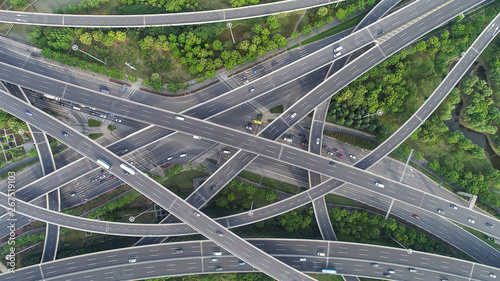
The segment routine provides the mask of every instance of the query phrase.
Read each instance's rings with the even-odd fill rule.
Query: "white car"
[[[377,263],[371,263],[371,266],[374,267],[379,267],[379,264]]]
[[[316,140],[316,144],[318,144],[318,146],[320,142],[320,138],[317,138]]]
[[[326,153],[331,156],[335,155],[334,154],[333,152],[329,151]]]
[[[179,120],[184,121],[184,117],[182,116],[177,115],[176,114],[175,119]]]
[[[292,118],[293,118],[298,114],[294,112],[289,116]]]
[[[187,155],[187,153],[183,153],[179,155],[180,158],[188,156]]]
[[[339,52],[335,54],[334,53],[334,58],[336,58],[340,56],[342,54]]]
[[[494,278],[496,278],[496,275],[494,273],[491,273],[490,272],[489,277]]]
[[[439,209],[436,211],[440,214],[444,215],[445,213],[446,212],[441,209]]]
[[[132,259],[129,259],[129,263],[133,263],[137,261],[138,260],[134,258],[130,258]]]
[[[416,273],[418,271],[414,268],[408,268],[409,272],[414,273]]]
[[[299,262],[300,260],[302,262],[307,260],[304,256],[303,258],[299,258]]]
[[[349,157],[353,159],[356,159],[356,156],[352,154],[349,154]]]
[[[383,184],[379,182],[375,182],[375,184],[377,187],[384,188],[385,187],[384,184]]]
[[[467,221],[472,224],[476,223],[475,222],[475,220],[471,218],[468,218]]]

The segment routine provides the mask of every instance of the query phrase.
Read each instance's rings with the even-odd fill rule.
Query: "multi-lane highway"
[[[229,130],[223,129],[219,126],[214,126],[204,122],[199,122],[193,119],[189,118],[185,120],[188,125],[181,125],[170,122],[175,120],[172,119],[173,113],[159,110],[151,110],[151,112],[147,112],[141,116],[136,115],[130,118],[140,121],[142,121],[184,132],[192,132],[196,130],[200,130],[201,125],[205,125],[206,130],[196,135],[201,135],[205,138],[230,145],[246,151],[235,155],[240,157],[237,162],[240,164],[241,169],[246,166],[245,162],[250,162],[251,157],[243,157],[245,153],[255,153],[292,164],[316,172],[330,176],[336,179],[354,183],[358,186],[369,189],[373,189],[373,181],[383,180],[390,189],[401,191],[401,185],[390,180],[380,177],[374,179],[370,177],[371,183],[365,181],[357,182],[354,180],[347,180],[348,176],[335,176],[333,172],[324,158],[318,157],[316,158],[311,156],[310,153],[304,153],[297,150],[292,150],[283,146],[275,146],[267,142],[263,142],[261,138],[257,138],[250,136],[235,136],[231,133],[240,133],[234,130]],[[490,25],[485,32],[489,33],[476,41],[472,49],[477,53],[467,53],[453,70],[459,69],[455,73],[451,73],[443,83],[452,85],[444,86],[436,90],[437,94],[441,99],[437,98],[429,105],[425,102],[424,106],[427,106],[427,110],[420,110],[413,116],[420,120],[419,124],[415,125],[415,122],[411,123],[412,118],[407,122],[411,124],[406,131],[397,132],[400,138],[388,139],[393,143],[386,144],[385,149],[382,154],[377,154],[373,153],[369,155],[369,159],[359,163],[365,163],[363,167],[359,166],[360,168],[365,169],[371,166],[391,151],[410,134],[425,120],[446,96],[449,91],[456,83],[470,65],[489,42],[497,33],[498,27],[493,31],[494,26]],[[402,39],[400,33],[405,36],[407,41],[415,40],[408,37],[408,33],[412,33],[412,28],[416,29],[414,24],[406,24],[403,31],[397,29],[387,33],[387,35],[377,39],[377,46],[368,51],[368,53],[362,56],[365,60],[370,57],[370,52],[373,59],[370,64],[378,64],[377,55],[381,60],[398,50],[408,42]],[[297,106],[295,111],[287,110],[280,118],[278,122],[274,123],[267,127],[271,131],[268,135],[263,134],[270,139],[275,139],[285,132],[289,127],[295,123],[311,110],[311,105],[306,104],[309,99],[316,97],[319,102],[325,100],[317,90],[328,83],[324,83],[316,88],[316,94],[314,90],[313,92],[302,99]],[[462,5],[459,0],[452,0],[428,10],[421,16],[416,19],[420,20],[424,17],[429,21],[441,20],[440,24],[443,23],[443,17],[437,17],[442,13],[435,14],[434,12],[445,7],[449,9],[446,13],[450,13],[450,17],[462,9],[469,9],[478,3],[469,3]],[[408,190],[410,195],[420,200],[420,207],[425,207],[430,212],[435,212],[436,208],[449,203],[445,200],[419,191],[403,185],[403,190]],[[355,169],[349,169],[343,165],[336,164],[335,167],[336,172],[344,174],[350,173],[359,176],[366,176],[371,177],[374,175]],[[150,122],[151,118],[147,115],[156,113],[168,119],[166,122]],[[338,84],[347,83],[364,72],[367,70],[358,67],[358,71],[354,71],[348,78],[347,82],[342,81]],[[74,99],[75,92],[71,90],[82,90],[75,87],[67,92],[63,90],[62,95],[66,95],[69,100],[82,102]],[[422,28],[420,23],[417,30],[417,35],[424,30],[432,28],[437,26],[428,25]],[[406,210],[415,206],[419,206],[416,202],[409,202],[411,207],[399,206],[402,209]],[[492,220],[484,215],[464,210],[467,215],[473,214],[474,215],[483,216],[485,219]],[[226,109],[222,108],[217,108],[213,110],[216,112],[224,112],[232,107],[226,107]],[[213,133],[209,133],[207,130],[217,131],[218,136],[213,137]],[[457,221],[461,221],[453,214],[451,214],[451,218]],[[207,111],[203,104],[200,111],[205,112]],[[233,107],[241,103],[241,100],[234,103]],[[318,168],[310,169],[314,165],[322,166]],[[127,114],[121,112],[119,113],[129,117],[128,111]],[[391,194],[391,197],[399,199],[396,195]],[[100,109],[108,110],[106,105]],[[464,211],[461,207],[457,213]],[[429,215],[434,219],[436,214]],[[484,221],[481,221],[482,226],[484,229]],[[401,46],[397,44],[398,40],[401,42]],[[93,103],[81,102],[88,105]],[[219,238],[212,233],[216,240]],[[385,191],[378,193],[387,194]],[[407,193],[405,199],[409,199]],[[211,222],[208,218],[205,222]],[[110,226],[107,223],[106,230]],[[282,270],[280,274],[286,274]],[[414,130],[409,133],[406,132],[410,130]],[[292,120],[295,116],[298,119]],[[192,210],[191,206],[187,207]],[[445,22],[449,18],[445,18]],[[420,111],[421,115],[417,115]],[[194,128],[186,128],[191,126]],[[271,129],[275,129],[274,133]],[[95,93],[90,94],[95,96]],[[305,160],[305,163],[300,162]],[[226,236],[226,231],[223,235]],[[152,109],[146,107],[145,109]],[[27,118],[21,114],[22,117]],[[449,212],[446,213],[450,216]],[[86,151],[88,155],[90,153]],[[356,69],[351,69],[351,71]],[[131,109],[126,110],[131,111]],[[229,169],[230,167],[225,167]],[[394,191],[389,191],[393,193]],[[277,261],[272,262],[277,263]]]
[[[49,26],[80,27],[104,27],[108,28],[133,27],[167,26],[174,25],[187,25],[208,23],[221,22],[259,17],[281,13],[313,8],[343,1],[345,0],[287,0],[272,3],[235,8],[216,10],[195,12],[139,15],[71,15],[23,12],[2,10],[0,12],[0,22],[5,22],[17,24]]]
[[[367,172],[358,170],[347,172],[350,168],[338,164],[334,167],[328,164],[328,160],[321,157],[314,157],[302,151],[243,134],[239,132],[204,122],[188,118],[185,123],[173,118],[173,114],[169,113],[168,119],[163,111],[141,105],[133,104],[97,93],[103,103],[97,104],[86,97],[92,94],[80,93],[83,89],[68,85],[63,93],[68,99],[105,110],[109,110],[105,105],[113,104],[123,110],[117,113],[129,116],[134,119],[141,121],[175,129],[175,130],[187,132],[192,131],[198,131],[200,136],[223,143],[283,161],[306,169],[315,170],[321,173],[343,181],[352,182],[353,176],[348,174],[365,175],[364,183],[356,185],[367,187],[373,187],[374,180],[379,180],[381,178]],[[392,182],[389,186],[394,186],[401,190],[408,190],[409,194],[419,194],[411,203],[418,204],[427,195],[414,189],[410,191],[407,186]],[[380,44],[378,48],[373,48],[364,55],[366,59],[375,58],[383,59],[379,50],[385,49],[384,44]],[[493,236],[499,236],[484,225],[489,218],[482,214],[473,214],[477,217],[483,217],[482,224],[476,224],[475,227]],[[401,32],[384,42],[389,46],[394,42],[402,42],[400,36],[407,36],[411,29],[406,32]],[[468,2],[465,6],[453,5],[457,14],[460,9],[467,9],[476,4]],[[352,63],[339,72],[340,74],[345,68],[347,73],[357,73],[361,71],[349,67]],[[281,124],[285,126],[287,119],[292,115],[288,115]],[[390,54],[396,50],[392,47],[386,47],[393,51],[386,51]],[[427,16],[431,20],[435,12]],[[140,110],[130,112],[132,107]],[[455,219],[461,223],[465,218]],[[166,116],[159,121],[158,116]],[[423,30],[415,34],[426,33]],[[437,13],[435,17],[443,18]],[[310,159],[303,163],[302,159]],[[410,25],[409,30],[416,25]],[[320,102],[322,98],[314,99]],[[387,188],[380,192],[387,192]],[[422,28],[428,28],[433,26],[426,26]],[[52,85],[57,84],[53,80]],[[286,112],[292,111],[293,107]],[[217,135],[211,132],[218,132]],[[300,110],[303,115],[304,110]]]
[[[55,171],[56,167],[55,161],[48,140],[47,135],[32,125],[28,124],[28,127],[35,143],[42,170],[43,177]],[[55,260],[58,246],[60,230],[60,226],[55,224],[47,224],[46,228],[44,245],[41,262],[45,262]],[[45,198],[47,209],[58,212],[61,210],[60,197],[60,190],[58,189],[46,194]],[[29,102],[27,97],[20,87],[11,84],[7,84],[6,87],[8,91],[21,100]]]
[[[36,108],[21,102],[1,90],[2,102],[1,108],[13,115],[35,126],[58,139],[64,140],[66,144],[86,157],[95,161],[102,158],[109,165],[108,170],[128,184],[186,223],[201,234],[213,241],[236,256],[246,261],[259,270],[276,279],[295,280],[311,280],[312,278],[292,268],[253,246],[219,224],[193,207],[169,190],[159,184],[144,173],[138,172],[134,175],[128,175],[124,170],[119,168],[123,161],[108,150],[80,134],[70,127],[61,122],[53,120],[51,116]],[[68,134],[63,136],[63,131]],[[111,170],[113,166],[117,168]]]
[[[296,269],[305,272],[318,273],[325,268],[335,269],[340,274],[358,275],[370,278],[397,280],[450,280],[465,281],[490,280],[489,273],[500,274],[499,269],[472,262],[437,255],[414,251],[410,253],[403,249],[356,243],[293,239],[248,239],[250,243]],[[203,241],[180,242],[120,249],[89,254],[55,261],[18,270],[15,274],[0,275],[0,280],[10,281],[15,280],[128,280],[136,280],[171,275],[203,274],[221,272],[252,272],[254,269],[215,244],[206,240]],[[395,271],[389,279],[383,275],[391,270]],[[410,272],[410,267],[416,272]],[[221,255],[214,255],[217,251]],[[318,253],[325,253],[319,257]]]

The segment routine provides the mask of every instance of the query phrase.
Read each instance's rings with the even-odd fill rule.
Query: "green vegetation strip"
[[[245,171],[243,171],[239,174],[239,178],[240,177],[255,183],[259,183],[261,178],[261,175],[260,175]]]
[[[90,139],[94,140],[99,138],[100,137],[104,135],[101,133],[93,133],[95,134],[90,134],[88,135]]]
[[[361,14],[350,19],[323,32],[301,42],[301,45],[305,45],[325,38],[336,34],[340,32],[356,26],[366,15],[369,12],[364,12],[366,13]],[[299,47],[299,43],[287,49],[290,50]]]
[[[353,206],[357,207],[361,206],[361,204],[354,200],[349,199],[341,196],[331,194],[327,194],[326,196],[325,194],[325,201],[328,203],[341,205],[348,206]]]
[[[299,187],[289,184],[285,183],[272,179],[265,177],[263,177],[262,180],[261,184],[265,186],[279,190],[284,192],[293,194],[297,194],[298,188]]]
[[[280,114],[284,112],[284,106],[281,104],[277,106],[270,109],[270,113],[278,113]]]
[[[8,173],[11,172],[17,172],[25,168],[38,162],[39,162],[39,159],[35,159],[27,163],[21,165],[12,169],[8,172],[5,173],[0,176],[3,180],[4,179],[8,177]]]
[[[368,140],[355,136],[347,134],[341,133],[333,133],[325,130],[324,135],[334,138],[342,142],[344,142],[364,149],[373,150],[378,146],[374,143]]]
[[[88,119],[88,123],[89,127],[100,127],[102,124],[102,122],[92,119]]]

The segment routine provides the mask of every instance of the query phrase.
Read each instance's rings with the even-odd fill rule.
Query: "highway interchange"
[[[231,146],[239,148],[248,151],[244,152],[237,153],[234,159],[237,159],[236,163],[240,163],[241,169],[242,169],[249,164],[245,163],[245,159],[251,159],[249,158],[242,158],[238,159],[237,156],[240,155],[240,158],[243,153],[256,152],[260,155],[267,156],[267,157],[271,156],[275,159],[283,161],[287,156],[293,160],[284,160],[293,165],[299,166],[306,169],[328,175],[343,181],[352,182],[351,180],[344,178],[335,177],[329,169],[318,169],[313,166],[318,164],[316,163],[305,165],[301,163],[297,163],[297,159],[305,159],[312,156],[311,155],[302,151],[295,150],[284,146],[267,142],[262,142],[263,140],[249,136],[243,135],[243,138],[234,138],[236,139],[226,138],[229,140],[224,140],[220,138],[211,137],[212,134],[210,134],[206,131],[207,134],[203,134],[197,133],[197,135],[201,135],[205,138],[213,140],[218,142],[225,143]],[[163,123],[156,123],[152,122],[148,116],[143,115],[139,117],[131,117],[129,112],[117,111],[117,109],[119,103],[118,99],[113,98],[105,101],[108,104],[113,104],[113,108],[106,107],[106,105],[100,106],[95,105],[90,102],[79,100],[76,94],[78,91],[82,91],[82,89],[78,87],[74,87],[71,85],[65,87],[65,92],[61,91],[62,97],[73,101],[85,104],[110,112],[114,112],[118,113],[122,116],[126,116],[133,119],[146,123],[154,124],[160,126],[173,129],[177,131],[186,132],[188,133],[193,131],[200,130],[203,128],[212,128],[212,130],[221,130],[221,132],[225,132],[228,137],[234,130],[230,130],[216,126],[210,123],[204,122],[194,122],[195,120],[190,118],[186,118],[186,124],[188,120],[191,121],[191,125],[198,125],[195,123],[199,123],[199,127],[193,128],[185,128],[181,126],[176,126],[175,122]],[[377,48],[373,48],[363,55],[368,58],[376,58],[377,56],[382,60],[387,56],[395,52],[409,43],[419,37],[419,34],[423,34],[430,29],[431,29],[437,26],[429,26],[427,25],[423,27],[417,26],[422,28],[420,33],[410,29],[416,25],[410,25],[406,27],[407,31],[403,32],[399,32],[392,36],[391,38],[377,41]],[[486,28],[487,34],[479,42],[475,43],[474,48],[470,50],[470,54],[466,55],[460,62],[463,66],[453,68],[458,71],[453,75],[447,77],[453,76],[449,80],[445,80],[442,85],[442,89],[439,88],[435,91],[441,95],[436,95],[436,100],[431,104],[436,107],[440,102],[446,95],[456,83],[461,76],[466,71],[468,67],[476,58],[482,50],[496,34],[497,29],[493,31],[493,27]],[[292,112],[297,112],[297,119],[294,119],[297,121],[314,109],[318,105],[312,104],[305,106],[297,106],[298,109],[290,109],[282,115],[281,123],[277,124],[273,123],[264,130],[265,133],[268,128],[279,128],[274,131],[272,131],[265,136],[271,139],[276,139],[289,129],[294,123],[290,118]],[[434,6],[430,5],[426,5],[424,12],[425,12],[426,17],[430,17],[427,20],[434,22],[439,22],[440,24],[444,23],[441,16],[440,21],[434,21],[438,18],[433,19],[432,16],[438,16],[432,12],[443,6],[446,7],[446,8],[451,7],[450,14],[447,19],[453,19],[454,15],[458,14],[465,9],[469,9],[474,6],[481,1],[467,3],[467,5],[459,6],[461,5],[454,5],[460,2],[454,1],[452,6],[446,6],[443,0],[443,3],[438,3]],[[255,98],[255,96],[251,97],[244,96],[242,100],[235,101],[231,100],[230,106],[223,107],[219,107],[214,110],[212,108],[206,107],[210,102],[205,103],[198,107],[194,107],[194,109],[198,109],[198,112],[202,112],[206,116],[196,116],[196,114],[189,114],[189,110],[186,114],[193,115],[200,118],[208,118],[207,111],[224,112],[242,103],[246,99]],[[425,193],[414,199],[415,202],[423,202],[420,205],[425,201],[425,203],[428,199],[430,203],[422,204],[425,205],[429,205],[428,209],[432,212],[435,212],[436,208],[435,201],[437,197],[432,196]],[[369,167],[380,160],[380,159],[387,154],[377,154],[362,162],[359,163],[366,163],[359,167],[364,168]],[[375,179],[380,179],[380,177],[376,178],[376,176],[372,174],[365,173],[364,175],[369,176],[368,181],[364,181],[363,183],[356,183],[356,185],[369,189],[373,189],[373,183]],[[398,141],[401,142],[401,137],[395,141],[391,141],[388,145],[386,141],[382,146],[383,147],[385,147],[384,153],[388,153],[398,145],[399,145]],[[357,45],[352,49],[359,48],[365,46],[370,42],[359,40],[359,37],[353,37]],[[402,186],[396,182],[384,179],[384,182],[391,182],[390,186],[394,188],[394,190],[401,190],[406,187]],[[4,80],[25,86],[29,88],[29,84],[24,81],[16,81],[14,77],[10,78],[7,78]],[[350,72],[346,70],[345,73],[351,73],[355,75],[361,75],[365,71],[369,69],[369,67],[366,68],[368,69],[364,70],[349,69]],[[309,158],[308,159],[312,161],[323,161],[321,165],[326,167],[319,167],[322,168],[329,168],[325,158],[317,157],[312,160]],[[152,114],[162,114],[169,113],[168,118],[173,119],[172,117],[175,113],[168,112],[164,110],[158,110],[156,111],[152,111]],[[426,107],[427,111],[423,111],[420,116],[416,115],[415,118],[423,118],[424,121],[427,113],[427,116],[433,111]],[[412,127],[410,129],[415,129],[419,126],[422,121],[415,125],[415,121],[410,119],[408,123],[410,123]],[[458,221],[463,220],[463,213],[460,212],[455,218],[452,215],[451,219],[454,219]],[[304,98],[306,97],[312,99],[314,96],[315,91],[311,91],[311,93],[307,95],[301,100],[300,104],[304,103]],[[339,87],[343,87],[341,83],[347,83],[351,81],[357,77],[352,75],[346,75],[350,80],[346,82],[341,82]],[[410,31],[416,37],[406,37],[406,41],[399,38],[402,36],[407,36]],[[485,218],[482,222],[492,219],[482,214],[476,213],[474,214]],[[277,84],[275,79],[277,79],[281,76],[277,75],[272,78],[267,78],[272,82]],[[22,110],[20,110],[18,116],[23,119],[26,119],[26,116],[24,115]],[[318,99],[313,99],[319,103],[326,99],[322,97]],[[328,63],[321,64],[323,65],[311,67],[312,71]],[[348,169],[343,172],[340,170],[335,171],[341,174],[345,174],[349,171]],[[459,211],[464,211],[467,215],[469,211],[464,208],[460,208]],[[90,93],[89,95],[101,95],[97,93],[92,93],[94,91],[85,91]],[[255,142],[260,142],[257,145],[250,143],[249,139],[251,139]],[[402,197],[400,200],[404,202],[408,200],[408,197]],[[487,233],[489,234],[498,237],[498,232]],[[296,156],[290,156],[298,152],[303,153],[302,155]],[[223,96],[224,98],[231,97],[231,92]],[[331,48],[328,48],[329,56],[332,57],[332,53]],[[267,145],[269,149],[256,149],[259,147],[264,147]],[[343,165],[338,163],[335,167],[336,170]],[[240,89],[240,94],[241,92],[245,93],[246,88],[242,86],[243,90]],[[328,84],[325,84],[324,87],[332,88],[332,86]],[[37,80],[43,80],[42,77],[35,76]],[[83,154],[90,153],[89,149],[86,149]],[[12,68],[8,69],[13,72],[18,69]],[[33,75],[30,73],[26,73],[24,70],[24,74],[20,75]],[[219,104],[220,100],[216,100],[213,104]],[[308,195],[313,193],[312,191],[318,188],[314,188],[311,192],[307,192]],[[39,91],[44,93],[44,89],[36,89]],[[446,201],[442,201],[443,206],[446,206]],[[265,89],[261,95],[268,93]],[[286,81],[284,81],[278,85],[286,84]],[[403,196],[407,196],[406,192],[402,192]],[[225,104],[228,100],[221,99]],[[415,3],[422,3],[426,1],[419,1]],[[338,43],[344,45],[343,40]],[[287,67],[283,68],[283,73],[285,73],[286,68]],[[391,194],[393,198],[400,199],[395,196]],[[53,84],[58,81],[51,81],[51,84]],[[61,138],[56,134],[50,134],[52,135]],[[362,171],[356,170],[357,173],[362,173]],[[285,153],[283,158],[281,159],[282,153]],[[477,227],[481,228],[481,225],[476,224]],[[424,200],[425,196],[431,197]],[[304,64],[302,64],[300,68],[304,68]],[[258,83],[259,87],[261,87],[262,83]],[[100,100],[105,100],[106,96],[105,96]],[[270,85],[272,89],[275,85]],[[4,100],[9,100],[6,96]],[[12,100],[13,105],[16,101]],[[373,60],[373,63],[376,63],[376,60]],[[45,91],[50,92],[49,89],[45,90]],[[335,92],[329,93],[334,95]],[[388,46],[385,50],[384,46]],[[138,105],[134,103],[134,107]],[[47,130],[51,130],[50,128],[45,129]],[[406,139],[403,136],[402,140]],[[374,28],[381,28],[378,26]],[[279,155],[276,154],[281,151]],[[437,199],[442,200],[441,197]],[[330,58],[330,62],[331,60],[334,58]],[[323,184],[327,186],[327,183]],[[484,228],[484,222],[482,226]],[[326,50],[324,53],[327,54]],[[5,110],[10,111],[6,108]],[[347,167],[341,167],[344,168],[349,168]],[[418,204],[414,203],[415,205],[419,205]],[[439,4],[443,5],[441,6],[437,4]],[[319,61],[322,63],[324,61]],[[57,90],[53,92],[54,94]],[[35,110],[33,108],[33,113]],[[73,133],[70,135],[73,136]],[[226,233],[223,235],[226,236]],[[399,46],[397,42],[399,42]],[[222,169],[224,166],[220,168]],[[487,231],[489,229],[485,229]],[[53,129],[52,132],[54,133]],[[222,186],[218,187],[221,188]],[[241,134],[241,132],[238,133]],[[61,140],[64,141],[64,139]],[[386,146],[383,145],[386,144]]]

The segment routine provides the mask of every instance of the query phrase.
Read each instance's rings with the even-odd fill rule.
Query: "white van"
[[[199,136],[193,135],[193,137],[194,139],[201,140],[201,137]]]
[[[224,149],[221,151],[225,154],[230,154],[230,151],[228,149]]]
[[[81,110],[81,108],[75,106],[71,107],[76,110]]]
[[[213,255],[217,256],[221,256],[222,254],[222,252],[220,251],[213,251]]]
[[[325,252],[319,251],[317,253],[318,256],[322,256],[322,257],[326,256]]]
[[[137,261],[135,258],[131,258],[130,260],[129,258],[129,263],[133,263]]]
[[[379,182],[375,182],[375,184],[377,187],[384,188],[384,184],[383,184]]]
[[[177,115],[176,114],[175,119],[179,120],[184,121],[184,117],[182,116]]]
[[[180,158],[188,156],[187,155],[187,153],[183,153],[179,155]]]

